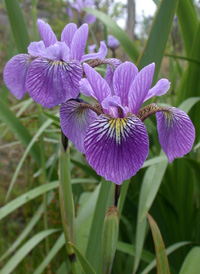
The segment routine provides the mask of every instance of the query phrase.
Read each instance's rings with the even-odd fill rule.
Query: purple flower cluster
[[[88,35],[88,25],[84,24],[79,28],[73,23],[66,25],[61,34],[61,42],[57,40],[57,39],[49,24],[46,23],[41,20],[38,20],[38,26],[42,41],[30,43],[28,47],[28,54],[20,54],[13,57],[6,65],[4,72],[4,81],[6,85],[11,92],[17,99],[21,99],[28,90],[31,99],[45,107],[50,108],[66,101],[72,98],[76,98],[79,93],[79,82],[83,76],[81,63],[89,59],[104,58],[107,53],[107,48],[104,42],[102,42],[98,53],[88,54],[84,54],[86,44]]]
[[[78,30],[76,24],[68,24],[62,32],[61,41],[58,41],[50,26],[38,19],[38,27],[43,41],[31,43],[28,48],[28,54],[20,54],[12,58],[6,65],[4,72],[4,81],[11,92],[20,100],[28,90],[33,100],[48,108],[61,104],[60,111],[60,118],[62,131],[75,145],[79,151],[85,154],[89,164],[95,169],[98,174],[119,185],[125,180],[135,175],[142,166],[148,155],[149,143],[147,131],[143,121],[156,112],[158,135],[161,146],[168,158],[169,162],[188,153],[192,148],[195,137],[195,129],[188,115],[180,109],[172,107],[159,107],[153,104],[141,108],[143,103],[154,96],[161,96],[168,91],[170,84],[167,79],[160,79],[155,86],[151,88],[155,66],[153,62],[139,71],[133,63],[129,62],[122,63],[116,58],[104,59],[107,53],[107,47],[103,41],[98,53],[84,54],[88,33],[88,24],[83,24]],[[80,92],[86,96],[92,96],[97,102],[94,106],[82,101],[78,96]],[[107,65],[106,73],[104,78],[92,67],[103,63]],[[90,59],[96,59],[88,64],[83,62]],[[83,71],[86,77],[83,79]]]

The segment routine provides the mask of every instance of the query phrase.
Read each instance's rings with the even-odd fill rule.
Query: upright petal
[[[90,59],[104,59],[106,57],[107,53],[107,47],[105,43],[106,42],[101,41],[103,42],[100,42],[100,47],[98,52],[97,53],[93,53],[87,54],[82,56],[81,61],[82,62],[83,62]]]
[[[7,63],[4,70],[3,77],[5,83],[10,92],[19,100],[24,96],[27,91],[26,81],[27,73],[28,68],[31,61],[32,60],[30,55],[26,54],[19,54],[10,59]]]
[[[130,178],[137,173],[137,172],[142,166],[148,154],[148,149],[149,145],[147,132],[143,123],[136,116],[132,114],[125,118],[112,118],[106,115],[100,115],[89,127],[86,133],[86,137],[84,143],[86,156],[89,164],[95,169],[98,174],[117,184],[122,184],[123,181]]]
[[[195,130],[193,125],[188,115],[183,111],[177,108],[169,107],[167,111],[160,112],[156,113],[157,119],[157,125],[159,140],[163,150],[168,158],[169,162],[173,162],[174,158],[181,157],[188,153],[191,149],[193,145],[195,138]]]
[[[111,91],[107,83],[102,77],[100,77],[102,76],[87,64],[85,63],[83,64],[84,70],[88,80],[91,87],[94,92],[94,98],[95,98],[101,103],[106,97],[111,96]]]
[[[61,105],[60,112],[60,117],[61,127],[63,132],[74,144],[81,153],[85,153],[84,144],[84,140],[86,133],[86,131],[89,126],[97,117],[96,113],[91,110],[92,109],[84,108],[80,107],[80,103],[74,100],[70,100]]]
[[[73,19],[74,16],[71,8],[69,7],[67,7],[66,10],[66,12],[71,19]]]
[[[27,77],[27,88],[32,99],[38,103],[45,107],[50,108],[57,105],[62,103],[72,98],[76,98],[79,93],[79,82],[82,76],[82,68],[79,62],[74,61],[66,63],[59,61],[50,61],[46,59],[42,58],[36,58],[31,64],[28,70]]]
[[[84,53],[84,51],[86,44],[88,36],[88,26],[87,24],[83,24],[75,33],[72,40],[71,47],[71,58],[72,60],[76,60],[80,61]]]
[[[56,43],[48,47],[45,52],[42,56],[43,57],[47,58],[51,60],[58,61],[63,61],[68,62],[69,60],[70,54],[68,46],[63,42],[56,42]]]
[[[144,101],[146,101],[154,96],[159,96],[163,95],[168,91],[170,87],[170,83],[167,79],[163,78],[159,80],[154,87],[150,89],[145,98]]]
[[[155,64],[153,63],[145,67],[138,73],[133,82],[130,88],[129,95],[129,106],[134,114],[137,114],[147,94],[148,93],[152,83],[155,66]]]
[[[57,42],[57,39],[49,24],[44,22],[43,20],[38,19],[37,24],[38,24],[38,28],[43,41],[44,41],[45,47],[50,47],[48,46],[52,45]]]
[[[91,86],[89,82],[86,78],[82,78],[80,82],[79,83],[80,87],[79,88],[81,93],[86,96],[90,97],[91,96],[97,100],[97,99]]]
[[[72,40],[74,35],[77,30],[77,25],[73,23],[70,23],[66,25],[62,32],[61,37],[61,41],[66,43],[69,48],[71,47]]]
[[[131,85],[138,72],[138,70],[136,66],[132,63],[130,62],[126,62],[118,66],[114,73],[113,80],[113,86],[114,94],[115,94],[121,98],[122,104],[122,105],[127,106],[128,106],[128,96],[130,88]]]
[[[105,62],[106,60],[108,65],[107,67],[105,75],[105,79],[107,82],[109,86],[112,91],[113,95],[114,94],[113,89],[113,76],[116,69],[122,62],[118,59],[114,58],[109,58],[105,60]]]

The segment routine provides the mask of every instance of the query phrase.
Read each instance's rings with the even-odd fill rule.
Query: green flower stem
[[[116,206],[112,206],[108,208],[105,219],[104,224],[103,235],[102,254],[102,272],[103,274],[107,274],[111,273],[113,261],[114,259],[118,237],[119,224],[118,211]]]
[[[69,242],[74,243],[74,226],[75,216],[73,196],[72,191],[70,171],[70,153],[68,144],[68,140],[64,135],[62,132],[60,146],[59,169],[59,187],[60,207],[62,220],[65,237],[67,255],[68,255],[70,261],[72,272],[73,274],[77,274],[80,273],[79,267],[73,248],[69,243]]]

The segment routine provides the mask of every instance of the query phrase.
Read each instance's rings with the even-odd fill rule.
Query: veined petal
[[[133,82],[130,88],[128,102],[129,100],[129,106],[134,114],[137,114],[147,94],[148,93],[152,83],[155,66],[155,64],[153,63],[145,67],[138,73]]]
[[[157,125],[159,140],[163,150],[168,158],[169,162],[173,162],[174,158],[181,157],[188,153],[191,149],[193,145],[195,138],[195,129],[188,115],[183,111],[177,108],[169,107],[167,111],[160,112],[156,113],[157,119]]]
[[[146,101],[154,96],[159,96],[163,95],[168,91],[170,87],[170,83],[167,79],[163,78],[159,80],[153,88],[151,88],[147,94],[147,95],[144,100],[145,101]]]
[[[27,73],[28,68],[32,59],[31,55],[25,54],[19,54],[10,59],[7,63],[4,70],[3,77],[5,83],[10,92],[19,100],[24,96],[27,91],[26,81]]]
[[[46,49],[43,41],[38,41],[40,42],[31,42],[28,47],[28,53],[33,56],[37,57],[39,56],[43,56],[45,53]]]
[[[69,60],[70,54],[68,46],[63,42],[56,42],[56,43],[48,47],[45,52],[42,56],[43,57],[47,58],[51,60],[58,61],[63,61],[68,62]]]
[[[80,61],[84,53],[84,51],[86,44],[88,36],[88,26],[87,24],[83,24],[75,33],[72,40],[71,47],[71,59]]]
[[[137,172],[142,166],[148,154],[148,150],[149,144],[147,132],[145,127],[141,120],[134,115],[131,114],[125,118],[112,118],[106,115],[100,115],[89,127],[87,131],[84,144],[86,156],[89,164],[95,169],[98,174],[117,184],[122,184],[123,181],[130,178],[137,173]]]
[[[94,94],[94,92],[89,82],[86,78],[82,78],[80,82],[79,83],[80,87],[79,88],[81,93],[85,95],[86,96],[90,97],[91,96],[97,100],[97,99]]]
[[[117,67],[114,73],[113,80],[113,88],[114,94],[115,94],[121,98],[122,104],[123,105],[128,106],[128,96],[131,84],[133,83],[134,79],[138,73],[138,69],[137,68],[133,63],[129,62],[125,62]]]
[[[106,71],[105,75],[105,79],[107,82],[113,94],[114,94],[113,89],[113,76],[116,69],[121,63],[122,65],[122,63],[119,59],[113,58],[109,58],[107,59],[106,60],[108,65]]]
[[[51,30],[51,26],[47,23],[46,23],[42,20],[38,19],[37,24],[38,24],[38,28],[43,41],[44,41],[45,47],[50,47],[48,46],[52,45],[57,42],[57,39],[52,29]]]
[[[84,140],[86,133],[86,131],[89,126],[97,117],[96,113],[91,110],[92,109],[84,108],[80,107],[80,103],[74,100],[70,100],[61,105],[60,112],[60,117],[61,127],[63,132],[66,136],[66,137],[70,139],[81,153],[85,153],[84,144]]]
[[[83,64],[84,70],[90,85],[94,93],[94,98],[95,98],[101,103],[106,97],[111,96],[111,91],[107,83],[102,77],[100,77],[102,76],[87,64],[85,63]]]
[[[27,88],[32,99],[38,103],[45,107],[50,108],[57,105],[62,103],[72,98],[76,98],[79,93],[79,82],[82,76],[82,68],[79,62],[75,61],[66,63],[67,62],[55,61],[50,61],[44,58],[38,58],[33,61],[29,67],[27,75]]]
[[[82,62],[83,62],[90,59],[104,59],[106,57],[107,53],[107,47],[105,43],[106,42],[101,41],[103,42],[100,42],[100,47],[98,52],[97,53],[93,53],[87,54],[82,56],[81,61]]]
[[[70,23],[66,25],[62,32],[61,37],[61,41],[66,43],[69,48],[71,47],[72,40],[74,35],[77,30],[77,25],[73,23]]]

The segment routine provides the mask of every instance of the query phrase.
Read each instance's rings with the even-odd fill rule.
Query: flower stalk
[[[67,254],[71,265],[72,273],[74,274],[78,274],[79,272],[79,268],[74,251],[71,245],[68,244],[69,242],[74,243],[74,222],[75,218],[74,205],[72,190],[71,184],[70,167],[70,153],[68,143],[68,139],[62,134],[60,146],[59,169],[59,191],[60,205],[61,215],[63,226],[65,236],[66,248]]]

